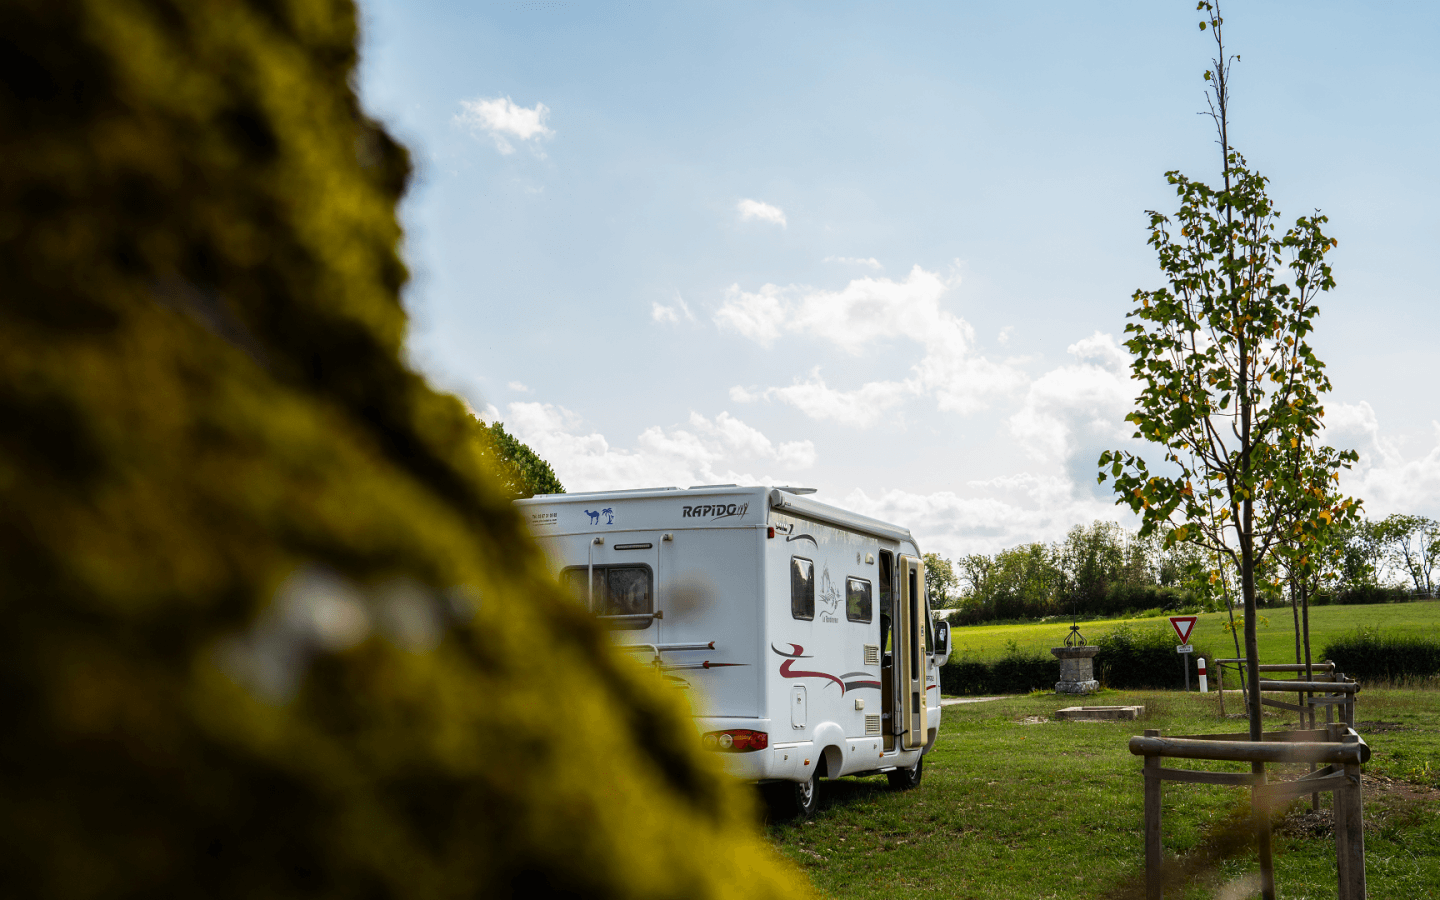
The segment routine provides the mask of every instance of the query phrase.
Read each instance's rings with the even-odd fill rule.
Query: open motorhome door
[[[925,651],[926,637],[926,610],[924,594],[924,565],[919,557],[901,556],[897,568],[899,596],[895,646],[897,653],[895,668],[901,703],[901,745],[903,749],[923,748],[927,738],[927,679]]]

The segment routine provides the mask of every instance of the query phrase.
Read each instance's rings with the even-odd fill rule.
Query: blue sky
[[[537,448],[571,490],[745,481],[814,485],[822,498],[911,527],[924,546],[950,556],[1061,536],[1069,526],[1099,517],[1125,520],[1092,478],[1098,451],[1123,444],[1131,388],[1120,338],[1132,291],[1161,283],[1146,237],[1146,209],[1173,210],[1167,169],[1213,179],[1219,158],[1200,80],[1213,52],[1191,3],[1033,4],[487,4],[362,0],[362,99],[414,152],[418,176],[404,208],[414,364]],[[1376,514],[1405,510],[1440,516],[1440,428],[1431,358],[1438,332],[1435,271],[1440,10],[1433,6],[1231,2],[1224,11],[1235,64],[1231,142],[1272,180],[1272,196],[1289,219],[1318,207],[1331,218],[1338,288],[1323,303],[1316,344],[1336,386],[1327,406],[1332,442],[1361,450],[1363,462],[1344,484]]]

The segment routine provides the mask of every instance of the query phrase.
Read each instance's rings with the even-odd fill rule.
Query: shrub
[[[1176,650],[1175,636],[1168,625],[1160,628],[1138,628],[1126,623],[1100,636],[1096,642],[1101,648],[1094,661],[1097,679],[1108,688],[1184,688],[1185,673]],[[1214,658],[1207,648],[1196,646],[1194,656]]]
[[[1002,658],[992,663],[985,662],[966,657],[952,659],[940,670],[941,693],[962,696],[975,696],[989,694],[1024,694],[1036,689],[1053,689],[1060,677],[1058,659],[1037,653],[1022,653],[1012,646]]]
[[[1327,643],[1320,656],[1334,662],[1343,673],[1362,681],[1386,681],[1400,683],[1440,676],[1440,641],[1420,637],[1384,635],[1372,628],[1350,632]]]
[[[1094,659],[1094,674],[1104,687],[1179,689],[1185,685],[1185,675],[1176,647],[1174,634],[1167,625],[1162,628],[1137,628],[1126,623],[1104,634],[1094,643],[1101,648]],[[1059,661],[1047,654],[1022,652],[1012,643],[1000,659],[989,663],[968,657],[952,658],[942,669],[940,675],[942,693],[963,696],[991,694],[1021,694],[1037,689],[1051,689],[1060,679]],[[1193,656],[1213,657],[1209,650],[1197,645]],[[1193,687],[1197,681],[1192,675],[1190,681]]]

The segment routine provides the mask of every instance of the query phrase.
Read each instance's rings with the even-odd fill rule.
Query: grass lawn
[[[1316,659],[1328,640],[1359,627],[1375,627],[1394,635],[1432,637],[1440,626],[1440,600],[1424,600],[1411,603],[1315,607],[1310,610],[1311,647]],[[952,629],[953,656],[968,655],[987,662],[1003,656],[1012,640],[1021,651],[1046,653],[1050,648],[1063,645],[1070,622],[1054,621],[1034,624],[965,626]],[[1289,607],[1260,610],[1268,622],[1257,629],[1261,662],[1270,663],[1294,662],[1294,625]],[[1191,641],[1216,650],[1223,650],[1225,658],[1236,656],[1234,641],[1221,625],[1229,619],[1224,612],[1200,614]],[[1166,616],[1161,618],[1100,620],[1080,623],[1081,632],[1091,642],[1124,621],[1138,628],[1159,628],[1173,634]]]
[[[837,898],[1090,898],[1143,896],[1143,820],[1141,759],[1128,754],[1127,739],[1149,727],[1173,734],[1243,730],[1243,720],[1219,718],[1213,695],[1106,691],[1089,701],[1096,705],[1144,704],[1147,714],[1136,722],[1074,723],[1050,721],[1056,710],[1070,703],[1048,694],[945,707],[937,747],[927,758],[923,784],[911,793],[891,793],[883,776],[821,784],[825,806],[810,822],[769,823],[767,832],[780,851],[803,867],[823,894]],[[1440,690],[1368,690],[1361,695],[1356,714],[1374,756],[1365,769],[1367,875],[1370,897],[1440,897]],[[1248,791],[1228,787],[1167,783],[1164,789],[1164,848],[1180,856],[1212,845],[1234,817],[1248,815]],[[1307,800],[1297,801],[1275,840],[1278,893],[1284,898],[1334,898],[1336,887],[1333,837],[1306,824]],[[1214,897],[1219,887],[1258,870],[1254,854],[1247,849],[1198,875],[1189,887],[1166,897]],[[1245,765],[1173,761],[1174,768],[1241,768]],[[1286,728],[1286,718],[1266,716],[1266,730]]]

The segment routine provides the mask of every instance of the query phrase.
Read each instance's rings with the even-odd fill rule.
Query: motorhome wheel
[[[813,776],[806,782],[773,782],[762,786],[761,791],[770,812],[776,819],[809,818],[819,809],[819,794],[818,777]]]
[[[891,788],[897,790],[908,790],[920,785],[923,772],[923,756],[910,768],[898,768],[887,773],[887,777]]]
[[[817,776],[812,774],[811,778],[804,782],[793,783],[793,805],[796,815],[800,818],[810,818],[819,807],[819,792]]]

